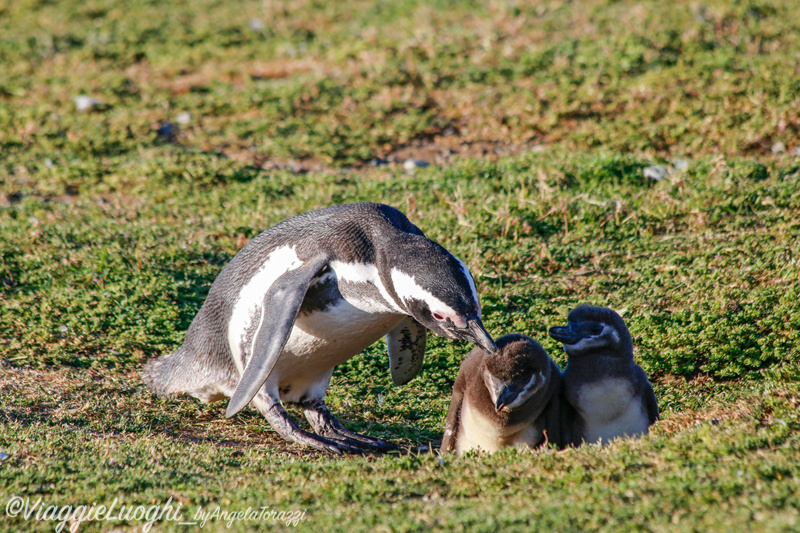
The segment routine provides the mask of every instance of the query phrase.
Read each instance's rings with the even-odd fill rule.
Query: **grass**
[[[15,494],[54,505],[156,505],[173,498],[190,520],[198,509],[304,511],[303,530],[520,530],[786,531],[800,529],[800,352],[800,274],[796,245],[800,232],[800,161],[792,154],[800,128],[798,23],[789,0],[689,3],[567,2],[128,2],[0,2],[0,453],[0,504]],[[496,336],[517,330],[537,338],[563,368],[565,356],[545,332],[581,302],[605,305],[621,311],[633,334],[637,360],[653,380],[663,417],[647,438],[599,447],[439,458],[429,450],[438,445],[457,368],[469,346],[431,336],[422,375],[401,389],[391,386],[383,342],[337,368],[328,397],[330,406],[351,428],[392,439],[412,452],[382,457],[327,457],[283,443],[250,409],[227,421],[223,404],[155,400],[138,377],[145,360],[176,350],[217,273],[251,237],[291,215],[326,205],[363,200],[391,203],[469,265],[479,285],[487,328]],[[57,523],[6,516],[0,530],[54,530]],[[143,530],[146,520],[80,523],[80,530]],[[73,97],[88,94],[106,105],[78,113]],[[656,164],[673,170],[656,183],[643,172]],[[400,163],[410,156],[433,164],[409,173]],[[161,520],[159,530],[184,531],[191,527]],[[256,522],[231,522],[231,530],[250,530]],[[226,520],[214,519],[205,527],[226,530]],[[290,522],[257,522],[289,530]]]

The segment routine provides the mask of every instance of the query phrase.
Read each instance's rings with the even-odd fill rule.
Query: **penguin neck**
[[[609,350],[605,350],[586,354],[576,355],[568,354],[568,362],[564,372],[565,375],[580,375],[582,381],[594,381],[608,377],[614,376],[627,373],[632,365],[634,365],[633,356],[631,352],[620,354]]]
[[[402,310],[406,315],[413,316],[403,298],[401,297],[395,284],[395,277],[392,270],[399,271],[396,267],[397,259],[414,254],[403,252],[407,244],[411,242],[412,236],[406,233],[396,231],[380,237],[387,240],[386,246],[378,250],[375,256],[375,264],[379,278],[385,290],[386,294],[392,301],[388,303],[398,309]],[[413,238],[419,238],[416,234]],[[398,272],[405,274],[403,271]]]

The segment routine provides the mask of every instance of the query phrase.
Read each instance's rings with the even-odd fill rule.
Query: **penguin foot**
[[[364,452],[385,452],[399,449],[396,445],[378,438],[360,434],[347,430],[330,412],[322,399],[315,399],[301,404],[306,418],[317,434],[338,442],[343,441],[348,445],[359,448]]]
[[[344,439],[329,439],[303,430],[293,421],[280,403],[276,403],[263,414],[273,429],[281,435],[285,440],[325,452],[340,455],[347,453],[359,454],[364,452],[363,448],[356,443],[352,444]]]

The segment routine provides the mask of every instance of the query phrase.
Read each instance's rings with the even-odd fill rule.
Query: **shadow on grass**
[[[123,377],[103,371],[75,369],[62,372],[8,368],[0,382],[3,399],[0,409],[0,427],[9,426],[39,430],[50,427],[62,431],[79,432],[91,439],[134,439],[158,437],[191,445],[202,444],[225,448],[268,447],[271,451],[292,456],[302,456],[319,453],[287,442],[272,430],[264,418],[251,408],[231,420],[224,418],[225,401],[206,404],[190,397],[158,400],[146,388],[137,374],[131,373]],[[358,417],[342,420],[350,430],[378,436],[396,442],[407,453],[417,450],[420,443],[439,442],[441,435],[400,424],[383,424]],[[305,420],[292,408],[293,418],[303,427],[309,429]]]

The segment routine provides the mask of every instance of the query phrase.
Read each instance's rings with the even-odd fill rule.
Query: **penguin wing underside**
[[[320,256],[305,261],[300,267],[288,271],[277,278],[267,291],[263,300],[263,316],[259,327],[255,334],[253,354],[244,371],[226,410],[226,416],[231,417],[241,410],[253,399],[272,371],[292,331],[298,312],[312,281],[329,263],[327,256]]]
[[[387,341],[391,376],[395,385],[404,385],[417,375],[422,366],[426,346],[427,332],[426,328],[410,316],[405,318],[393,329],[386,335]]]

